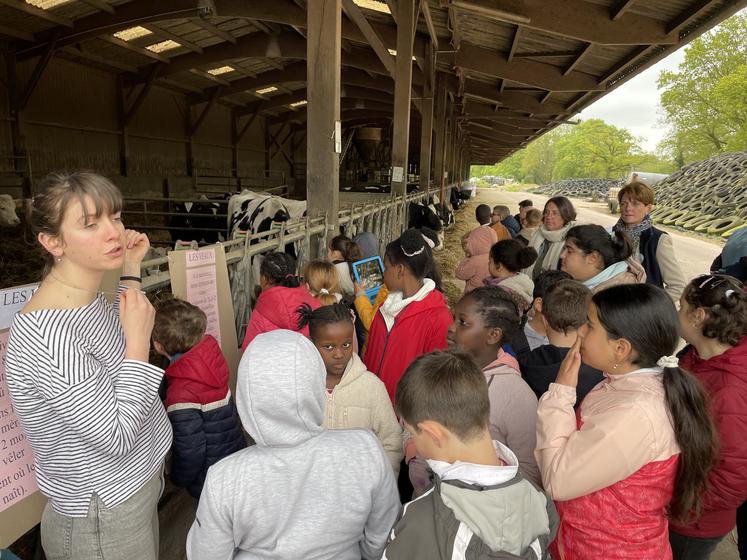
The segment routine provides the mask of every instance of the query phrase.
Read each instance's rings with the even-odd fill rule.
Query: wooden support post
[[[266,176],[269,176],[268,172],[270,171],[270,152],[269,154],[270,146],[270,137],[269,126],[267,117],[265,117],[263,122],[264,126],[264,167]]]
[[[394,102],[394,127],[392,143],[392,173],[391,192],[395,195],[404,195],[406,192],[408,169],[409,130],[411,95],[413,42],[414,36],[415,0],[398,0],[397,5],[397,42],[396,71]]]
[[[185,150],[186,170],[187,176],[194,177],[193,141],[191,134],[193,127],[191,110],[191,106],[188,102],[185,107]]]
[[[422,96],[421,113],[422,117],[421,122],[421,138],[419,168],[419,181],[421,189],[424,190],[430,186],[431,174],[431,159],[433,130],[434,88],[434,79],[435,71],[433,61],[433,54],[432,44],[429,43],[426,48],[426,52],[424,68],[424,83]]]
[[[443,203],[444,195],[444,182],[445,128],[446,106],[447,94],[446,90],[447,80],[446,75],[442,74],[437,74],[436,87],[435,145],[434,148],[434,164],[435,180],[440,189],[439,199]]]
[[[17,105],[19,111],[23,111],[26,107],[30,98],[41,79],[46,68],[54,53],[57,42],[62,32],[62,27],[55,32],[51,41],[39,59],[27,84],[18,100]]]
[[[231,137],[231,172],[233,177],[236,178],[239,176],[238,171],[238,160],[239,156],[238,151],[239,136],[238,125],[238,118],[234,110],[232,108],[230,115]]]
[[[19,104],[19,91],[17,79],[15,47],[11,44],[5,54],[6,58],[7,86],[11,124],[11,138],[14,170],[22,179],[22,198],[31,198],[32,192],[28,161],[28,156],[25,145],[25,138],[23,132],[23,111]]]
[[[119,154],[119,171],[121,176],[128,176],[129,170],[129,143],[128,128],[126,116],[127,116],[123,81],[121,73],[117,78],[117,87],[116,91],[117,97],[117,115],[119,134],[118,138]]]
[[[307,203],[310,217],[327,212],[327,235],[334,235],[338,228],[339,192],[339,154],[335,148],[336,125],[340,120],[341,44],[341,0],[308,0],[307,5]]]

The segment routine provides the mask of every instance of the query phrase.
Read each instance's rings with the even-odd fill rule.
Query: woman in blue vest
[[[646,273],[646,282],[664,288],[674,301],[678,302],[686,282],[676,258],[672,239],[670,235],[654,227],[649,214],[654,203],[654,191],[644,183],[635,181],[623,187],[618,194],[621,217],[612,229],[626,233],[633,243],[635,256],[641,263]]]

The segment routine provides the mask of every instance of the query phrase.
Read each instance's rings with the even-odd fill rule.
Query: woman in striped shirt
[[[170,424],[157,393],[164,371],[147,363],[155,311],[139,288],[140,264],[150,244],[145,234],[125,229],[121,219],[122,195],[110,181],[96,174],[79,172],[71,174],[49,174],[42,182],[30,208],[29,225],[49,260],[42,282],[30,301],[14,319],[7,348],[6,373],[12,402],[34,452],[38,485],[49,501],[42,517],[42,544],[48,558],[83,559],[158,558],[158,528],[157,503],[161,490],[162,463],[172,441]],[[98,290],[105,272],[121,268],[123,275],[115,304],[109,304]]]

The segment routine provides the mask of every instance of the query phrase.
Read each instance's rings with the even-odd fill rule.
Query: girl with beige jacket
[[[383,382],[367,369],[359,357],[353,350],[353,342],[355,338],[353,314],[346,305],[337,303],[312,310],[310,306],[304,305],[297,310],[300,316],[299,328],[308,325],[311,339],[324,361],[327,373],[326,380],[327,396],[323,426],[330,429],[364,428],[373,432],[379,440],[390,461],[396,477],[403,455],[403,431],[397,419]]]

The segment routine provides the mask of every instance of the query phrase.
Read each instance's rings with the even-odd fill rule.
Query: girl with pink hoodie
[[[480,226],[471,231],[463,240],[463,245],[466,256],[458,265],[455,272],[455,277],[466,282],[465,289],[465,294],[483,285],[484,279],[490,277],[489,264],[489,255],[492,245],[497,242],[497,235],[495,231],[488,226]]]

